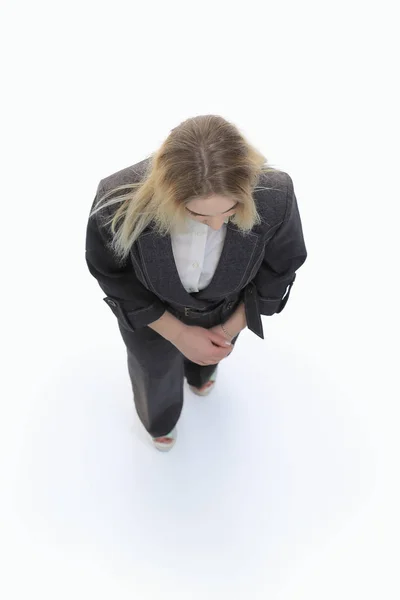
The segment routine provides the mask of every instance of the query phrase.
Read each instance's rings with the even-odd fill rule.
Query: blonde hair
[[[100,210],[115,204],[122,203],[106,225],[111,225],[112,238],[110,246],[118,259],[124,261],[129,254],[131,246],[152,220],[157,233],[163,236],[171,233],[172,229],[184,227],[187,217],[185,205],[193,199],[206,198],[215,194],[227,197],[239,203],[234,214],[230,219],[244,234],[262,222],[252,195],[263,172],[277,171],[258,150],[251,146],[236,127],[218,115],[201,115],[185,120],[174,128],[158,150],[151,154],[140,181],[116,186],[102,195],[91,210],[89,218],[93,216]],[[127,193],[114,195],[114,193],[129,189]],[[122,224],[117,228],[119,220]]]

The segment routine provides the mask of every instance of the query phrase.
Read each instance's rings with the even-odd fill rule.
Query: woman
[[[203,115],[188,119],[173,129],[160,148],[146,159],[101,180],[89,214],[86,236],[86,260],[88,268],[106,295],[104,299],[117,318],[120,332],[127,349],[127,361],[137,413],[157,449],[162,451],[171,450],[176,440],[176,425],[182,411],[184,376],[193,392],[203,396],[215,386],[218,363],[230,354],[240,333],[246,326],[263,339],[261,316],[281,312],[287,301],[299,267],[305,262],[307,255],[298,207],[291,177],[267,164],[264,156],[249,144],[237,128],[219,116]]]

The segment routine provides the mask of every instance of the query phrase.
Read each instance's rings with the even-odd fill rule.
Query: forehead
[[[236,201],[232,198],[225,197],[225,196],[214,195],[207,198],[197,198],[192,200],[188,203],[186,205],[187,208],[192,211],[203,215],[208,216],[218,215],[228,211],[236,205]]]

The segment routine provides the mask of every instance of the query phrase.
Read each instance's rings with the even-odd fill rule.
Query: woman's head
[[[139,182],[116,187],[100,198],[91,214],[107,205],[121,203],[110,222],[113,239],[112,245],[116,254],[123,259],[127,257],[130,248],[140,234],[150,222],[154,221],[156,231],[161,235],[169,234],[175,229],[185,231],[189,219],[204,223],[217,230],[229,218],[244,234],[261,222],[252,194],[262,173],[275,170],[266,163],[265,157],[250,144],[236,127],[218,115],[201,115],[186,120],[173,129],[158,150],[151,155],[146,171]],[[120,191],[128,188],[132,189],[121,196]],[[116,225],[119,219],[121,224],[117,231]]]

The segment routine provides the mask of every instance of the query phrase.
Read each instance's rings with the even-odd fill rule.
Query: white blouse
[[[215,230],[203,223],[187,218],[187,231],[184,233],[172,231],[171,235],[172,247],[176,265],[181,281],[187,292],[197,292],[204,288],[208,285],[212,278],[220,258],[225,239],[227,218],[219,230]]]

